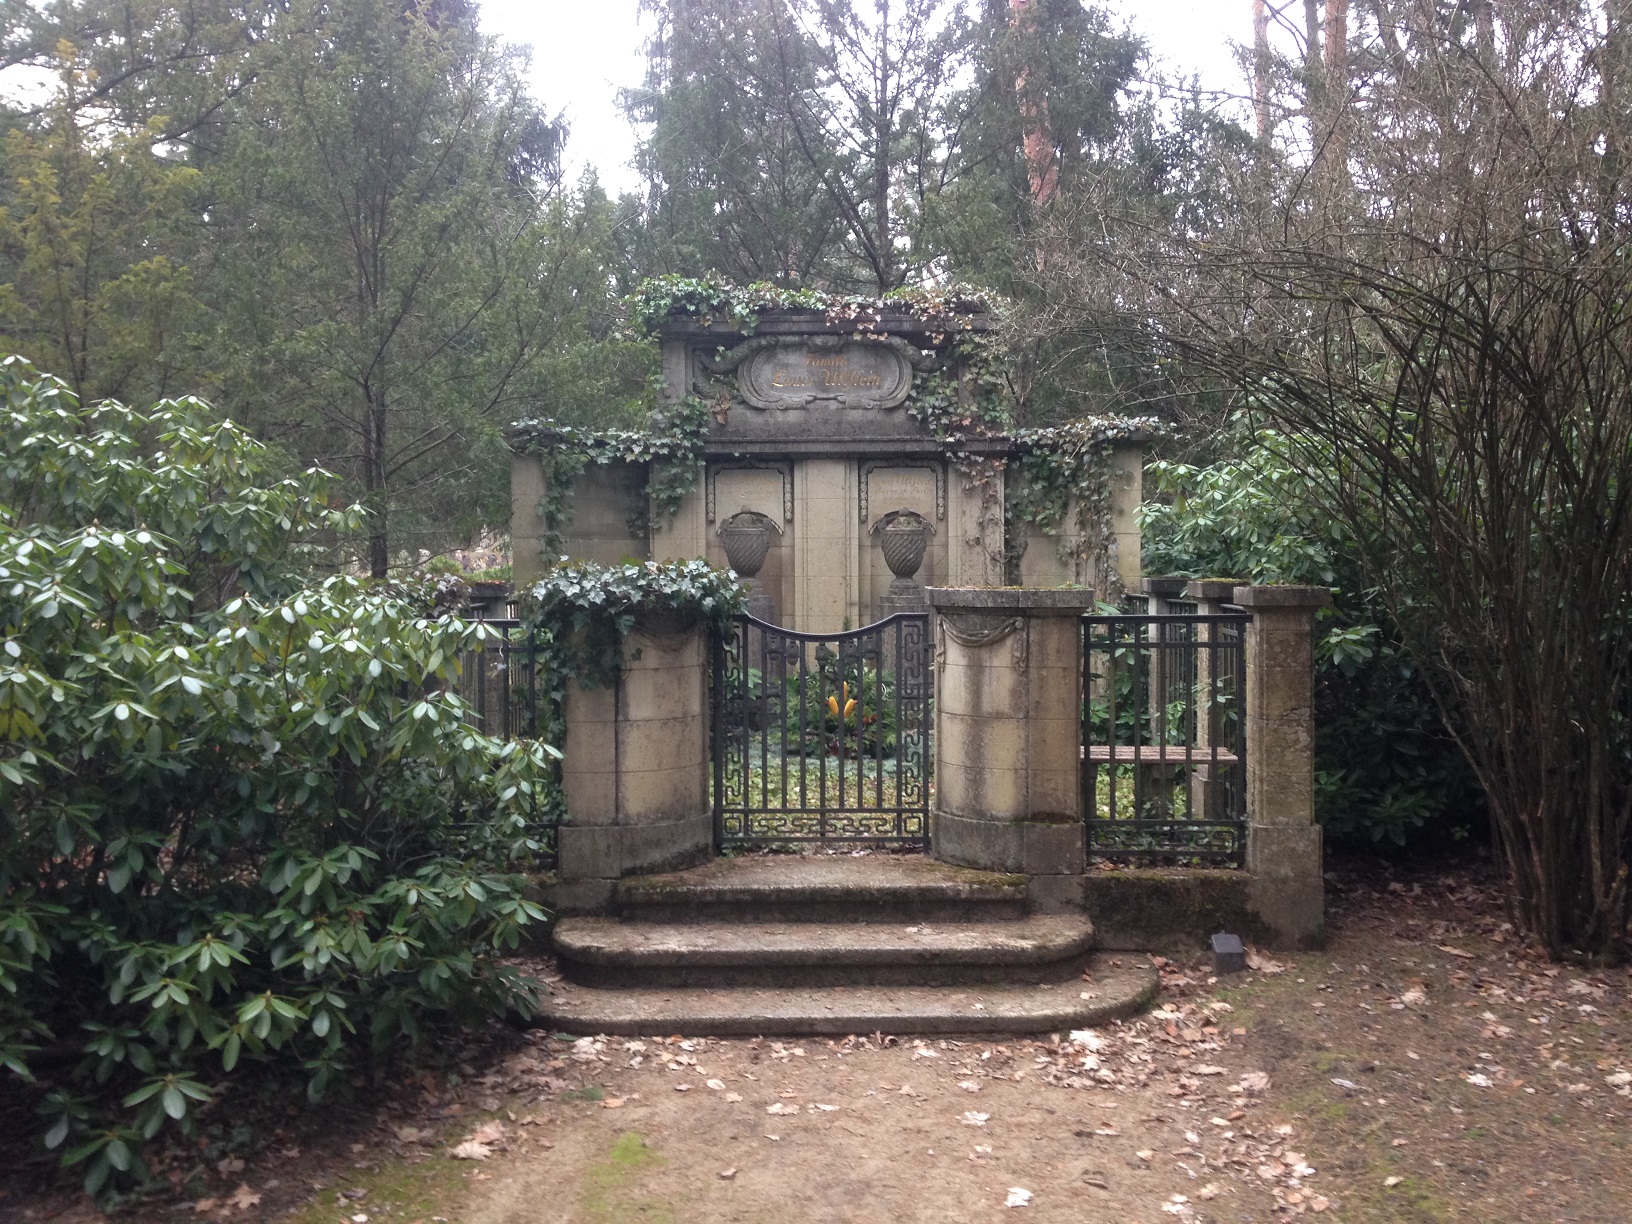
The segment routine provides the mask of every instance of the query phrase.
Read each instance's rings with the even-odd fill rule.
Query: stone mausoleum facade
[[[969,342],[991,333],[995,321],[979,303],[952,303],[935,313],[876,303],[869,309],[761,309],[749,326],[722,313],[676,312],[657,325],[665,409],[707,404],[708,424],[694,476],[676,505],[659,506],[653,497],[654,466],[672,459],[592,461],[555,497],[548,496],[554,434],[548,425],[519,425],[512,430],[513,566],[518,590],[562,555],[601,563],[702,558],[753,578],[756,615],[796,630],[822,633],[868,624],[894,611],[923,606],[924,587],[1085,586],[1106,594],[1136,583],[1139,571],[1138,509],[1143,443],[1136,430],[1105,445],[1101,460],[1109,494],[1091,516],[1072,503],[1048,530],[1004,512],[1016,478],[1012,459],[1034,441],[961,424],[979,409]]]

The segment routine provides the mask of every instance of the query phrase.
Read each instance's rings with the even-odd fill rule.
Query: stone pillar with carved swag
[[[1323,841],[1314,813],[1313,724],[1313,629],[1315,612],[1331,603],[1331,591],[1319,587],[1242,585],[1234,588],[1234,603],[1253,614],[1246,642],[1247,843],[1246,856],[1252,907],[1283,946],[1318,947],[1324,936]]]
[[[931,819],[931,855],[966,867],[1027,874],[1032,907],[1043,911],[1080,908],[1084,900],[1086,849],[1081,781],[1081,617],[1094,603],[1089,589],[973,588],[928,588],[926,595],[936,614],[935,799]]]
[[[559,874],[564,886],[556,902],[573,910],[602,908],[609,899],[614,881],[627,874],[684,867],[704,860],[712,852],[713,832],[709,801],[707,629],[692,619],[659,615],[641,617],[624,641],[621,672],[613,685],[586,689],[571,683],[565,696],[562,777],[570,820],[559,829]]]

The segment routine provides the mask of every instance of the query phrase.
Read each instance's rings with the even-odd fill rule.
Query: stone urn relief
[[[781,530],[772,518],[757,512],[744,510],[727,518],[719,527],[718,534],[729,565],[749,590],[748,612],[759,620],[773,621],[775,613],[774,602],[766,592],[758,576],[765,563],[774,540]]]
[[[934,529],[927,519],[911,510],[897,510],[883,516],[872,530],[878,536],[880,549],[893,577],[887,594],[882,601],[882,615],[921,610],[927,606],[923,585],[915,578],[922,565]]]

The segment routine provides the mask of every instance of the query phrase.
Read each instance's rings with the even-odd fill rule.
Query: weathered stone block
[[[677,869],[703,861],[712,853],[712,819],[705,811],[692,817],[640,826],[599,826],[568,824],[559,829],[559,875],[562,880],[615,879],[627,874]]]
[[[1272,934],[1278,947],[1318,947],[1324,940],[1324,898],[1322,829],[1317,825],[1288,826],[1253,824],[1248,828],[1247,867],[1253,881],[1249,896],[1251,907]]]
[[[1063,913],[1081,913],[1086,909],[1088,877],[1084,874],[1040,874],[1029,876],[1027,884],[1027,906],[1032,912],[1044,914]]]

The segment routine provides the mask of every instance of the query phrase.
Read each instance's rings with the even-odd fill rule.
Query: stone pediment
[[[939,450],[932,431],[914,410],[914,401],[959,376],[958,361],[951,342],[959,332],[986,330],[986,320],[958,317],[955,325],[929,326],[921,319],[874,316],[840,319],[822,312],[768,310],[760,314],[752,330],[728,330],[692,317],[676,318],[659,331],[665,347],[665,377],[673,395],[681,385],[710,405],[714,415],[707,442],[710,453],[865,453],[883,446],[904,453]]]

